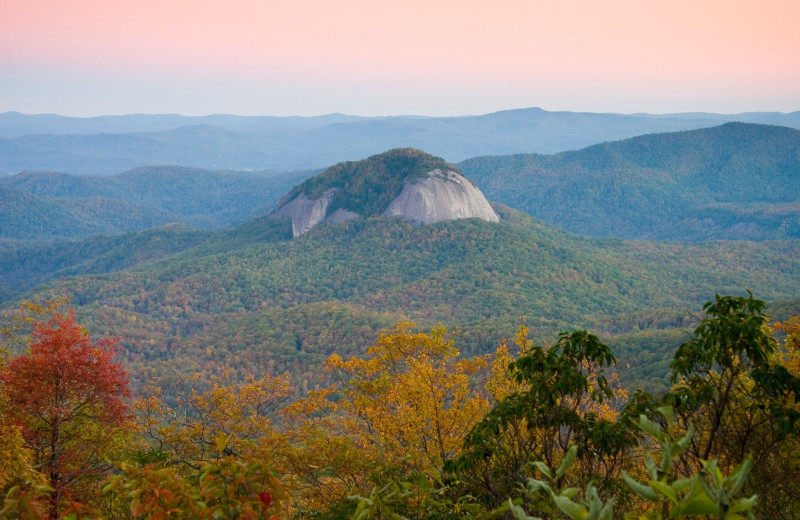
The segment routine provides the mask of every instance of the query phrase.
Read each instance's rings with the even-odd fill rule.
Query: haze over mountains
[[[490,201],[502,203],[581,235],[685,241],[728,239],[768,240],[800,237],[800,131],[784,127],[739,123],[731,123],[711,128],[672,133],[651,134],[552,155],[525,154],[471,158],[454,166],[438,159],[429,163],[430,169],[459,169],[482,190]],[[305,189],[308,199],[317,199],[336,182],[299,185],[316,171],[270,172],[239,174],[171,166],[142,168],[109,177],[30,172],[0,178],[0,239],[72,238],[139,230],[176,221],[207,230],[227,228],[270,213],[285,194],[289,202]],[[366,216],[384,211],[393,197],[399,196],[403,183],[392,183],[385,173],[370,191],[374,196],[379,190],[386,200],[372,199]],[[356,205],[345,209],[359,213],[359,205],[367,204],[364,191]]]
[[[367,118],[337,114],[315,117],[242,117],[221,115],[200,117],[135,115],[88,118],[70,118],[52,115],[25,115],[13,112],[0,114],[0,176],[28,170],[44,170],[83,174],[110,175],[143,166],[176,165],[222,170],[276,170],[321,169],[338,162],[370,156],[393,148],[415,147],[454,162],[477,156],[522,153],[553,153],[644,134],[710,127],[729,121],[742,121],[800,128],[800,113],[752,113],[725,115],[700,113],[659,115],[636,114],[632,115],[565,112],[551,112],[533,108],[465,117],[381,117]]]
[[[217,229],[230,227],[270,212],[284,193],[315,172],[294,172],[281,174],[259,173],[246,175],[172,166],[140,168],[112,176],[74,175],[50,172],[26,172],[0,179],[0,238],[26,239],[47,238],[74,238],[106,233],[114,234],[144,229],[178,221],[202,229]]]
[[[212,370],[226,366],[242,372],[290,371],[307,385],[328,353],[360,354],[381,330],[404,318],[426,327],[438,322],[463,331],[459,344],[468,352],[482,353],[513,333],[522,318],[542,341],[570,328],[586,328],[612,339],[624,361],[635,361],[636,370],[622,377],[633,382],[660,380],[666,369],[664,354],[679,343],[688,310],[696,309],[716,293],[742,293],[746,288],[771,302],[779,317],[797,311],[800,291],[800,130],[754,123],[729,123],[708,128],[642,135],[561,153],[473,157],[456,164],[418,149],[405,148],[354,156],[325,170],[236,172],[176,166],[143,167],[112,175],[79,175],[31,171],[0,177],[0,301],[9,313],[19,300],[67,296],[93,332],[123,337],[123,360],[145,379],[152,376],[174,377],[174,371]],[[422,219],[386,217],[389,208],[408,187],[437,176],[472,185],[490,200],[494,218],[470,218],[419,225]],[[290,214],[281,216],[280,209],[303,197],[310,202],[329,198],[319,221],[298,234]],[[201,138],[190,146],[198,155],[222,152]],[[638,117],[642,121],[698,122],[688,115],[670,118]],[[539,113],[539,127],[562,121],[560,114]],[[303,120],[308,132],[323,131],[329,122]],[[537,111],[483,116],[483,121],[515,115],[527,119]],[[380,124],[394,119],[344,121],[332,124]],[[119,138],[73,134],[52,139]],[[619,237],[681,242],[629,242]],[[234,131],[203,128],[200,136]],[[454,197],[433,197],[438,203],[453,204]],[[479,118],[458,118],[458,123],[478,124]],[[588,116],[586,128],[606,117]]]

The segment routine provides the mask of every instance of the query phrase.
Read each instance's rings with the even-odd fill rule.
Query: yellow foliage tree
[[[234,455],[242,457],[271,458],[282,440],[275,432],[270,419],[292,393],[287,375],[273,377],[268,375],[258,379],[250,376],[242,383],[230,383],[231,374],[226,371],[223,375],[211,377],[210,388],[201,392],[193,389],[188,396],[178,398],[176,407],[169,406],[162,398],[160,389],[150,387],[146,395],[135,402],[135,408],[139,429],[155,451],[168,462],[174,464],[178,463],[197,469],[200,463],[219,458],[220,454],[216,448],[218,435],[222,435],[229,439],[223,456]]]
[[[800,317],[796,316],[784,322],[774,323],[773,332],[781,331],[786,335],[783,342],[782,363],[789,371],[795,375],[800,374]]]
[[[421,475],[433,483],[439,479],[444,461],[459,454],[465,435],[489,408],[489,401],[472,377],[488,367],[487,357],[463,359],[444,327],[435,328],[429,333],[418,332],[413,323],[401,322],[392,330],[383,333],[369,350],[367,359],[352,358],[345,361],[335,354],[327,360],[327,369],[335,372],[337,383],[324,391],[316,392],[288,407],[285,412],[294,450],[292,463],[297,483],[302,483],[312,506],[319,506],[352,494],[368,492],[368,475],[381,465],[405,475]]]

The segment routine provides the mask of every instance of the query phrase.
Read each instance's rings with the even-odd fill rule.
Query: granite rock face
[[[466,218],[478,218],[491,222],[498,222],[499,218],[480,190],[470,181],[455,171],[443,168],[436,168],[426,173],[410,175],[402,182],[402,190],[396,185],[399,195],[392,199],[385,208],[380,208],[376,214],[399,218],[417,224],[426,224]],[[302,192],[293,199],[279,207],[272,216],[291,218],[293,236],[297,237],[324,222],[339,223],[356,218],[369,217],[347,209],[348,194],[337,188],[329,188],[318,199],[310,199]],[[338,209],[330,212],[330,207],[335,199]]]
[[[498,222],[499,218],[482,193],[472,182],[456,172],[436,169],[428,173],[428,177],[407,183],[399,196],[392,201],[384,212],[385,216],[396,217],[419,224],[429,224],[437,222],[476,217],[491,222]]]
[[[325,219],[325,222],[333,223],[335,224],[344,222],[350,220],[360,218],[360,215],[354,212],[339,208],[331,214]]]
[[[291,218],[293,236],[296,237],[301,235],[319,224],[326,219],[328,207],[336,191],[335,189],[329,189],[318,199],[310,200],[303,193],[288,203],[279,208],[273,215],[278,217],[283,216],[287,216]]]

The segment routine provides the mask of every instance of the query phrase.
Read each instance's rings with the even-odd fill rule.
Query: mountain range
[[[800,237],[800,131],[791,128],[747,123],[729,123],[711,128],[646,135],[557,154],[522,154],[471,158],[451,166],[442,159],[428,163],[428,170],[454,168],[481,189],[488,199],[521,210],[549,223],[582,235],[635,239],[691,241],[729,239],[770,240]],[[332,168],[326,176],[310,178],[320,171],[270,172],[225,172],[170,166],[141,168],[112,176],[75,175],[47,172],[28,172],[0,178],[0,240],[76,238],[106,233],[118,233],[178,222],[206,230],[224,229],[270,213],[285,195],[287,203],[303,191],[308,199],[318,199],[327,189],[344,185],[335,179],[336,171],[345,171],[351,161]],[[374,180],[373,188],[351,199],[350,211],[367,215],[383,210],[402,191],[403,181],[391,183],[386,164],[378,171],[364,171],[362,177]],[[340,207],[334,201],[331,213]]]
[[[69,297],[82,322],[96,334],[121,336],[121,358],[132,372],[135,385],[156,376],[172,384],[191,372],[210,373],[229,366],[239,374],[290,371],[302,389],[317,386],[322,361],[334,351],[344,356],[363,353],[381,330],[400,320],[410,319],[425,327],[440,323],[460,332],[458,344],[467,354],[491,351],[522,322],[528,325],[537,341],[550,341],[562,330],[586,328],[605,337],[632,369],[621,372],[623,380],[641,385],[664,384],[666,356],[682,339],[682,329],[692,322],[689,314],[718,293],[740,294],[749,289],[785,314],[800,310],[800,240],[684,243],[629,241],[618,238],[587,238],[564,231],[502,204],[493,203],[499,222],[474,217],[424,224],[385,215],[383,200],[391,203],[404,188],[435,170],[461,172],[459,167],[418,150],[401,149],[332,167],[284,193],[284,204],[303,194],[310,200],[338,185],[344,195],[338,206],[360,214],[358,218],[322,223],[295,237],[291,216],[265,215],[221,231],[200,231],[181,224],[117,235],[54,242],[7,240],[0,252],[0,295],[9,317],[17,301]],[[724,134],[739,127],[721,127]]]
[[[223,115],[192,117],[173,115],[138,115],[74,118],[52,115],[26,115],[14,112],[0,114],[0,175],[8,175],[27,170],[44,170],[83,174],[110,175],[144,166],[173,165],[219,170],[285,171],[303,169],[321,169],[333,163],[369,156],[392,148],[411,147],[422,149],[453,162],[477,156],[522,153],[554,153],[644,134],[702,128],[733,121],[781,125],[800,129],[800,113],[748,113],[732,115],[701,113],[657,115],[639,114],[626,115],[546,111],[536,108],[497,112],[478,116],[448,117],[363,117],[335,114],[316,117],[242,117]]]
[[[548,155],[525,154],[497,157],[477,157],[458,163],[461,170],[481,188],[490,200],[499,201],[562,228],[582,235],[619,237],[643,240],[671,240],[688,241],[730,239],[749,240],[800,238],[800,131],[785,127],[740,123],[728,123],[717,127],[687,131],[644,135],[620,141],[599,144],[580,150]]]

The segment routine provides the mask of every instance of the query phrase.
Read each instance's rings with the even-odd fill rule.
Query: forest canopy
[[[500,343],[493,353],[470,358],[459,351],[458,338],[440,326],[424,332],[408,321],[383,330],[363,357],[330,356],[325,365],[330,386],[304,392],[293,389],[288,375],[272,374],[241,379],[228,372],[197,378],[168,397],[157,380],[131,395],[124,367],[113,359],[116,339],[97,339],[76,322],[74,313],[59,301],[49,306],[24,305],[18,320],[3,330],[6,352],[0,371],[0,518],[545,518],[748,518],[798,518],[800,479],[800,324],[797,317],[773,324],[764,312],[765,302],[749,296],[719,296],[707,303],[690,337],[675,345],[670,369],[672,386],[656,396],[621,386],[612,349],[587,331],[563,332],[550,343],[537,344],[522,325],[513,340]]]

